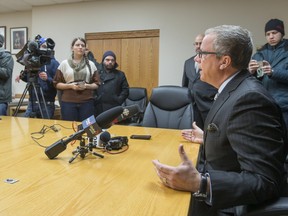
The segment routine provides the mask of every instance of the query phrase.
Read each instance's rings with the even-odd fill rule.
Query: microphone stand
[[[80,155],[81,158],[84,159],[87,153],[90,153],[101,158],[104,158],[104,156],[98,153],[94,152],[93,151],[93,143],[89,142],[86,146],[85,144],[85,140],[82,136],[80,139],[80,145],[78,146],[77,147],[72,153],[74,155],[69,161],[69,163],[71,163]]]

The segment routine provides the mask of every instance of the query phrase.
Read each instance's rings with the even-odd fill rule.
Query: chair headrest
[[[132,87],[134,88],[129,88],[129,94],[128,98],[133,101],[139,100],[143,98],[147,97],[147,92],[146,88],[142,88]]]
[[[150,102],[161,109],[170,111],[179,109],[187,105],[192,103],[191,92],[188,88],[177,86],[159,86],[161,87],[154,88],[152,91],[151,97],[150,98]]]

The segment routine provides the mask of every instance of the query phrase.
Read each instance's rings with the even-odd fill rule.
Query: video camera
[[[39,35],[37,35],[33,41],[28,41],[20,51],[16,54],[17,62],[23,65],[24,65],[26,70],[38,72],[41,66],[51,63],[51,58],[55,57],[54,56],[54,50],[55,45],[54,41],[50,38],[43,38]],[[42,48],[41,45],[44,41],[45,42],[47,46],[46,48]]]

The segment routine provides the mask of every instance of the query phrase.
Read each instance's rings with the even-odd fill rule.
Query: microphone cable
[[[114,149],[113,151],[108,149],[106,145],[103,149],[103,152],[114,155],[115,154],[119,154],[124,152],[128,150],[129,149],[129,145],[128,144],[124,146],[126,147],[122,150],[121,151],[119,150],[116,152]]]
[[[62,129],[60,128],[68,129],[70,130],[71,128],[63,126],[64,125],[58,124],[54,124],[50,126],[44,125],[43,125],[40,131],[36,132],[32,132],[30,135],[32,140],[41,147],[46,148],[49,146],[45,146],[39,143],[38,140],[42,139],[45,135],[47,133],[50,131],[54,131],[56,133],[60,131]],[[63,139],[68,136],[65,136],[61,139]]]

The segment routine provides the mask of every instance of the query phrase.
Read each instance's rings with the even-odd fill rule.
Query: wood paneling
[[[99,64],[102,60],[103,53],[108,50],[112,50],[116,55],[120,70],[124,71],[131,87],[146,87],[149,96],[153,88],[158,86],[159,68],[159,30],[141,30],[137,31],[106,32],[94,33],[86,33],[85,38],[87,41],[88,47],[93,53]]]

